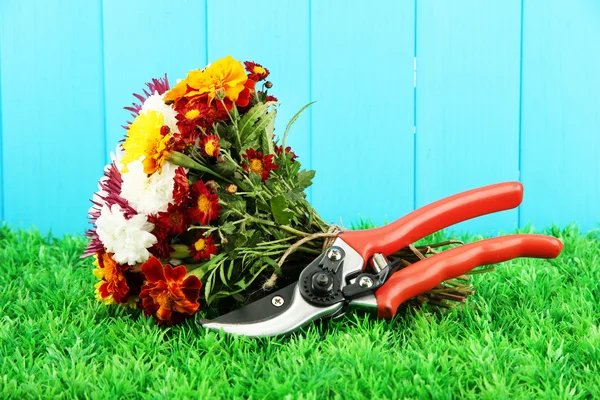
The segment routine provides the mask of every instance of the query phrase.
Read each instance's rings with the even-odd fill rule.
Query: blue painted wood
[[[600,3],[593,0],[572,2],[552,0],[548,1],[526,1],[524,5],[522,127],[522,146],[521,151],[522,175],[526,196],[521,215],[522,223],[530,222],[537,228],[543,228],[552,223],[563,225],[576,221],[582,229],[597,228],[600,220],[600,164],[597,159],[600,152],[600,83],[598,72],[600,68],[600,54],[597,47],[600,42]]]
[[[259,7],[246,1],[238,0],[228,2],[208,1],[208,59],[212,61],[228,55],[242,61],[254,61],[271,70],[268,80],[273,83],[273,88],[268,92],[278,98],[279,104],[275,127],[275,133],[281,138],[289,121],[302,107],[310,102],[309,1],[285,1],[270,0],[261,2]],[[298,156],[298,160],[308,169],[311,165],[310,136],[310,113],[308,109],[295,123],[288,137],[287,143]],[[243,27],[243,38],[240,38],[240,31],[230,27]],[[232,8],[239,11],[232,14]],[[310,189],[306,192],[310,197]]]
[[[2,121],[4,174],[3,178],[5,219],[9,224],[28,228],[33,225],[44,231],[52,231],[58,234],[83,232],[87,224],[88,199],[96,186],[96,181],[102,170],[102,151],[104,147],[102,82],[101,9],[100,0],[81,2],[61,0],[2,2],[2,24],[0,24],[1,54]]]
[[[304,164],[317,170],[311,203],[328,221],[351,223],[364,216],[379,224],[397,218],[413,208],[466,189],[505,180],[519,179],[519,165],[526,195],[519,216],[522,226],[530,221],[537,227],[576,222],[585,229],[596,227],[600,216],[600,165],[597,161],[600,94],[598,42],[600,35],[600,4],[592,0],[569,2],[565,0],[490,1],[462,0],[446,2],[402,0],[381,2],[375,7],[362,1],[269,1],[260,5],[246,2],[130,0],[62,0],[0,1],[0,218],[15,226],[34,226],[57,234],[80,232],[87,228],[86,212],[104,163],[125,131],[120,127],[129,117],[122,107],[133,102],[132,92],[140,92],[149,79],[169,73],[171,81],[224,55],[261,62],[272,71],[273,93],[282,100],[276,130],[280,134],[295,111],[311,100],[318,100],[309,113],[300,118],[289,139]],[[517,223],[517,212],[507,212],[455,227],[460,230],[492,234],[513,229]],[[415,17],[418,78],[415,107],[412,70],[415,47]],[[412,133],[416,118],[417,134]]]
[[[413,209],[413,112],[414,1],[391,1],[382,6],[375,6],[363,1],[313,1],[311,15],[312,57],[312,99],[317,101],[312,110],[312,147],[313,167],[317,172],[313,192],[313,206],[329,222],[340,223],[340,217],[347,227],[361,217],[379,224],[396,219]]]
[[[417,207],[452,194],[485,185],[510,180],[518,180],[520,35],[520,0],[481,1],[477,0],[460,0],[449,2],[438,2],[431,0],[418,0],[417,12],[416,175]],[[511,210],[456,225],[454,229],[491,234],[501,231],[513,231],[518,225],[518,212]]]
[[[108,152],[113,151],[119,141],[125,134],[125,130],[120,126],[131,120],[129,113],[122,108],[137,101],[131,93],[142,93],[146,83],[167,73],[173,86],[177,79],[183,79],[191,69],[203,68],[206,64],[206,27],[205,2],[201,0],[192,1],[176,0],[167,2],[160,0],[105,0],[103,6],[104,32],[104,52],[106,103],[106,123]]]

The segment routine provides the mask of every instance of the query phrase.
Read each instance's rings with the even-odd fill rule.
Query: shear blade
[[[324,307],[313,306],[305,300],[300,293],[296,283],[294,283],[246,306],[212,320],[198,319],[199,323],[204,327],[213,330],[222,330],[228,333],[252,337],[261,336],[275,336],[290,333],[295,331],[319,318],[329,316],[337,312],[344,304],[338,303]]]

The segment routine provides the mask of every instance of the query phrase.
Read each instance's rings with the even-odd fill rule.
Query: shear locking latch
[[[355,279],[354,283],[346,285],[342,290],[345,300],[351,300],[374,292],[386,282],[391,272],[396,266],[400,264],[399,260],[389,263],[383,254],[378,253],[374,255],[372,262],[372,267],[375,273],[360,273]]]

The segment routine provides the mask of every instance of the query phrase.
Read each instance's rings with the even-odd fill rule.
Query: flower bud
[[[215,191],[217,187],[217,183],[213,180],[209,180],[211,181],[206,182],[205,186],[210,190],[213,191]]]
[[[165,125],[163,125],[160,130],[160,134],[163,136],[164,136],[170,133],[170,129],[169,126]]]
[[[265,84],[264,84],[267,89],[273,88],[272,87],[273,85],[271,81],[266,81]]]
[[[225,99],[226,93],[225,89],[223,88],[219,88],[215,90],[215,98],[220,101]]]
[[[225,237],[221,237],[221,244],[224,245],[228,244],[228,239]]]
[[[235,194],[237,191],[237,186],[233,184],[228,184],[226,188],[226,192],[230,194]]]
[[[218,157],[217,160],[218,163],[222,163],[226,161],[225,160],[224,155],[223,157],[222,155]]]

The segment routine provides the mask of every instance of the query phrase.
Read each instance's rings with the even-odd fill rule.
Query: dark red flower
[[[177,125],[183,138],[188,144],[192,145],[200,133],[199,126],[206,132],[211,131],[214,123],[228,119],[227,111],[217,105],[221,102],[216,102],[211,105],[207,103],[206,99],[201,98],[196,101],[190,102],[180,102],[176,103],[177,119]]]
[[[285,153],[291,155],[291,162],[293,162],[297,159],[297,155],[292,151],[290,146],[287,146],[285,149]],[[275,145],[274,148],[274,150],[277,155],[281,155],[283,151],[283,149],[282,145]]]
[[[205,225],[218,218],[221,207],[218,202],[218,195],[211,192],[205,185],[203,181],[200,180],[193,185],[191,190],[192,196],[191,200],[192,204],[189,211],[191,217],[194,221],[198,221],[201,225]]]
[[[209,260],[212,255],[216,254],[217,248],[214,244],[214,240],[211,235],[205,236],[201,233],[199,233],[194,241],[188,248],[195,261],[202,260]]]
[[[258,82],[267,78],[270,72],[260,64],[250,61],[243,62],[248,73],[249,71],[248,78]]]
[[[167,235],[173,235],[180,234],[186,231],[189,226],[189,219],[186,210],[187,208],[185,204],[178,206],[171,204],[169,204],[167,211],[158,213],[157,215],[153,215],[149,217],[151,223],[155,224],[155,231],[159,230]]]
[[[243,165],[244,170],[253,172],[261,176],[263,182],[267,180],[270,174],[270,172],[279,168],[276,164],[273,163],[273,154],[266,155],[251,148],[250,148],[242,156],[246,162]]]
[[[185,171],[184,167],[178,167],[175,172],[174,182],[173,197],[175,205],[179,205],[185,203],[188,197],[189,193],[189,185]]]
[[[196,313],[199,308],[199,295],[202,284],[196,276],[192,275],[187,276],[187,268],[182,265],[174,268],[168,264],[163,265],[156,257],[152,257],[143,264],[141,269],[146,278],[146,283],[142,286],[140,294],[141,307],[145,315],[156,317],[158,325],[165,323],[171,325]]]
[[[171,247],[170,238],[165,229],[153,218],[148,219],[155,222],[155,228],[151,233],[156,237],[157,241],[153,246],[148,249],[151,254],[157,257],[162,259],[166,259],[170,258],[170,254],[175,250]]]

